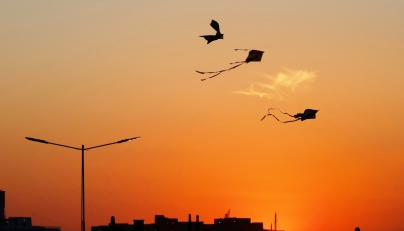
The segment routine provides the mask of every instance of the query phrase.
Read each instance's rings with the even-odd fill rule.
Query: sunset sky
[[[139,140],[92,150],[85,153],[86,227],[106,225],[113,214],[117,223],[132,223],[134,219],[145,219],[145,223],[153,223],[155,213],[186,222],[188,214],[199,215],[202,222],[213,223],[213,218],[221,218],[230,208],[232,217],[247,217],[269,229],[276,211],[280,228],[289,231],[353,231],[356,226],[365,231],[387,230],[404,231],[404,1],[326,0],[255,0],[150,1],[0,1],[0,189],[6,190],[6,217],[31,216],[34,225],[61,226],[63,231],[76,231],[80,229],[80,191],[81,151],[27,141],[26,136],[77,147],[98,145],[141,135]],[[319,110],[316,120],[283,124],[270,117],[260,120],[272,106],[294,115],[308,108]],[[206,81],[200,81],[204,76],[194,71],[214,71],[232,67],[229,63],[244,60],[248,53],[234,48],[255,49],[265,51],[261,62],[251,62]],[[219,22],[224,38],[208,44],[198,36],[216,33],[209,25],[212,19]],[[285,120],[290,118],[275,111],[276,115]]]

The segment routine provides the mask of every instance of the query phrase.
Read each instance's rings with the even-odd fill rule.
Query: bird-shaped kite
[[[223,34],[221,34],[218,22],[217,22],[214,20],[212,20],[210,24],[211,27],[217,32],[216,35],[207,35],[199,36],[205,38],[207,40],[207,44],[208,44],[213,41],[220,39],[223,39]]]
[[[197,73],[204,74],[213,74],[215,75],[205,78],[201,79],[201,81],[203,81],[207,79],[212,78],[222,73],[222,72],[230,70],[235,68],[245,63],[254,62],[260,62],[262,58],[264,51],[254,50],[250,50],[249,54],[245,61],[241,61],[229,64],[238,64],[230,68],[218,71],[212,72],[206,72],[196,71]],[[236,51],[238,50],[242,50],[247,51],[250,49],[235,49]]]
[[[306,109],[303,113],[299,113],[294,115],[291,115],[287,113],[285,113],[276,108],[271,108],[269,109],[268,110],[268,114],[264,116],[261,120],[261,121],[267,116],[272,116],[277,120],[280,122],[285,123],[294,122],[299,120],[303,121],[307,119],[314,119],[316,118],[316,114],[318,111],[319,110],[310,109]],[[281,121],[274,115],[270,113],[270,110],[274,110],[272,109],[276,109],[278,110],[282,113],[294,118],[295,118],[295,120],[285,121]]]

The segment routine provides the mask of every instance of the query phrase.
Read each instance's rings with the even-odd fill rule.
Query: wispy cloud
[[[304,70],[293,70],[285,69],[285,72],[280,72],[275,76],[267,75],[263,75],[267,81],[263,82],[259,82],[251,84],[248,90],[242,90],[234,92],[234,93],[252,96],[263,97],[270,99],[274,99],[283,100],[288,98],[290,94],[295,92],[299,90],[306,91],[310,89],[310,85],[314,82],[317,76],[315,72],[311,72]]]

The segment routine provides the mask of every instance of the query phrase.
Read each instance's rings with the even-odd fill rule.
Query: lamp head
[[[44,140],[28,137],[25,137],[26,139],[31,141],[38,142],[46,144],[50,143],[49,142]]]
[[[117,143],[121,143],[129,141],[135,140],[140,138],[140,135],[139,137],[135,137],[127,139],[125,139],[115,142]]]

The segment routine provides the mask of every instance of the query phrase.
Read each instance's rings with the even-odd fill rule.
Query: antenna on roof
[[[277,226],[278,226],[277,215],[275,211],[274,227],[274,228],[273,230],[272,224],[271,222],[271,226],[270,230],[273,231],[285,231],[283,230],[279,230]]]
[[[230,214],[230,208],[225,215],[225,218],[229,218]]]

